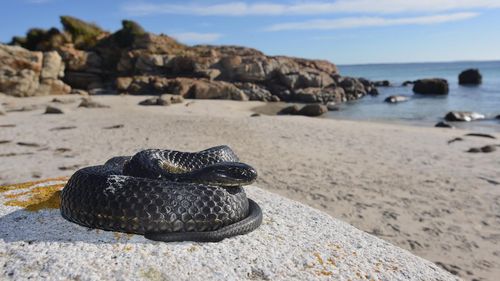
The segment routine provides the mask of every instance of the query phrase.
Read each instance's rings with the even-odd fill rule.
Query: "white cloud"
[[[401,25],[419,25],[436,24],[440,23],[464,20],[478,16],[478,13],[467,13],[463,13],[441,14],[437,15],[400,18],[366,17],[354,17],[334,19],[316,20],[312,20],[300,22],[295,22],[275,24],[266,29],[268,31],[297,30],[323,30],[342,29],[364,27],[373,27]]]
[[[246,16],[257,15],[266,16],[289,15],[310,15],[344,13],[385,14],[410,12],[411,13],[428,13],[448,11],[484,8],[500,8],[500,0],[338,0],[333,2],[308,2],[304,1],[286,4],[282,4],[267,2],[254,3],[238,2],[229,2],[214,4],[200,4],[194,3],[181,5],[177,4],[168,4],[137,2],[135,3],[131,2],[124,5],[121,9],[129,14],[134,15],[171,14],[181,14],[205,16]]]
[[[171,35],[173,37],[179,41],[186,43],[210,43],[215,41],[222,37],[222,35],[218,33],[203,33],[189,32],[185,32],[183,33],[175,33]]]

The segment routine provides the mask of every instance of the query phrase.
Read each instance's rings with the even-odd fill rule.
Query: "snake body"
[[[103,165],[88,167],[78,170],[69,180],[62,192],[60,209],[63,218],[86,227],[144,235],[148,239],[163,241],[194,241],[215,242],[226,238],[251,232],[262,223],[262,213],[260,207],[252,200],[247,198],[243,186],[254,182],[258,173],[250,166],[240,162],[235,153],[228,146],[219,146],[193,153],[168,150],[151,149],[142,151],[132,156],[121,156],[110,159]]]

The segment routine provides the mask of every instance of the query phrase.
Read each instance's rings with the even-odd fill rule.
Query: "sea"
[[[500,132],[500,119],[493,119],[500,114],[500,61],[483,61],[479,62],[413,63],[381,64],[347,65],[338,65],[341,76],[362,77],[373,81],[388,80],[394,86],[388,87],[378,87],[379,95],[374,97],[367,96],[359,100],[339,105],[340,111],[330,111],[328,117],[337,119],[358,120],[381,122],[391,122],[402,123],[419,126],[434,126],[437,122],[441,121],[448,111],[473,111],[486,115],[487,120],[468,122],[451,122],[454,127],[483,132]],[[448,95],[438,96],[425,96],[413,94],[412,85],[402,86],[403,81],[437,77],[448,80],[450,90]],[[458,81],[458,75],[464,70],[470,68],[477,68],[483,76],[482,84],[478,86],[459,86]],[[384,103],[384,99],[391,95],[406,95],[411,97],[409,101],[395,104]]]

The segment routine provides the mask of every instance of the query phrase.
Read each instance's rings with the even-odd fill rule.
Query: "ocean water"
[[[363,77],[373,81],[382,80],[389,80],[393,87],[379,87],[379,95],[375,97],[367,96],[360,100],[340,105],[340,110],[335,112],[328,112],[331,118],[385,122],[401,122],[414,125],[431,126],[443,119],[447,112],[455,110],[480,112],[491,119],[500,114],[500,61],[491,61],[487,62],[466,62],[432,63],[382,64],[356,65],[338,65],[339,70],[342,76]],[[404,87],[400,85],[405,81],[435,77],[448,79],[450,90],[449,95],[432,97],[412,94],[412,85]],[[465,123],[453,122],[456,127],[485,132],[500,132],[500,120],[484,120]],[[469,68],[478,68],[483,76],[483,83],[478,86],[458,86],[458,76],[460,72]],[[388,104],[383,101],[389,95],[406,95],[411,97],[409,101],[396,104]]]

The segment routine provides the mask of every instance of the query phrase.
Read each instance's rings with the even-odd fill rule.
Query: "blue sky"
[[[500,60],[500,0],[334,0],[293,1],[186,0],[182,1],[148,0],[139,1],[119,0],[115,1],[105,0],[1,0],[3,13],[0,19],[0,41],[7,42],[15,35],[22,35],[31,27],[60,27],[58,15],[70,15],[96,23],[111,32],[119,28],[121,19],[131,19],[137,21],[148,31],[170,35],[187,44],[227,44],[254,47],[270,55],[284,55],[311,58],[326,59],[339,64],[446,61],[467,60]]]

